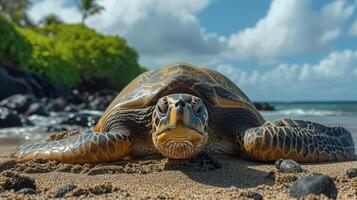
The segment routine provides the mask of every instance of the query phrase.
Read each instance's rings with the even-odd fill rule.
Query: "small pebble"
[[[55,195],[56,198],[60,198],[66,196],[64,195],[72,191],[77,188],[77,186],[73,184],[67,184],[58,189]]]
[[[348,170],[347,169],[346,174],[348,178],[352,178],[357,177],[357,168],[352,168]]]
[[[283,160],[284,159],[280,159],[276,161],[275,164],[274,164],[277,169],[280,169],[280,166]]]
[[[229,191],[232,192],[238,191],[238,188],[235,186],[231,186],[230,188],[229,186]]]
[[[259,193],[255,192],[243,192],[239,195],[242,197],[253,198],[251,199],[258,200],[263,200],[263,196]]]
[[[276,176],[274,171],[271,171],[265,176],[265,180],[275,180]]]
[[[22,194],[27,195],[36,194],[37,193],[36,190],[35,190],[31,188],[24,188],[19,190],[15,193],[18,194]]]
[[[307,196],[309,194],[313,194],[317,195],[324,194],[328,197],[336,200],[338,191],[336,186],[332,178],[328,176],[320,174],[312,174],[312,175],[304,177],[294,182],[290,190],[290,196],[296,198]]]
[[[304,171],[300,164],[295,161],[290,159],[284,160],[280,159],[275,162],[275,166],[278,170],[279,172],[286,173],[299,173]]]

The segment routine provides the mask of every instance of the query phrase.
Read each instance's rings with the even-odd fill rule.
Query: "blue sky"
[[[234,82],[254,100],[259,101],[334,100],[357,100],[357,1],[349,0],[328,1],[324,0],[275,0],[271,1],[263,0],[240,1],[228,0],[126,0],[101,0],[97,2],[106,8],[100,15],[89,18],[86,25],[104,34],[119,35],[127,39],[128,43],[139,51],[140,63],[148,68],[156,68],[177,61],[184,61],[217,70],[229,77]],[[28,13],[36,21],[51,13],[55,13],[65,21],[71,23],[80,22],[80,15],[73,1],[65,0],[35,0]]]

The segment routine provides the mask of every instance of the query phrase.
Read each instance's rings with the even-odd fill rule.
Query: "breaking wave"
[[[297,109],[290,109],[274,111],[263,111],[263,114],[266,115],[279,115],[298,116],[346,116],[357,115],[357,113],[355,112],[344,111],[338,110],[326,110],[308,109],[301,109],[295,108]]]

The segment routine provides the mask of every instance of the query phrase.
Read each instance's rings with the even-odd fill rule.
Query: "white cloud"
[[[335,1],[322,7],[321,11],[317,12],[311,8],[312,0],[274,0],[271,5],[269,10],[266,16],[258,21],[254,28],[247,28],[234,34],[230,37],[229,44],[233,51],[232,56],[239,56],[242,58],[256,58],[271,59],[283,56],[313,51],[318,50],[326,46],[328,42],[340,36],[342,26],[349,17],[353,14],[354,6],[349,4],[344,1]]]
[[[353,12],[355,6],[348,4],[345,0],[335,1],[325,5],[318,11],[312,9],[312,0],[273,0],[266,16],[259,20],[254,27],[240,30],[228,37],[224,37],[217,34],[206,31],[197,16],[201,12],[214,0],[178,0],[174,1],[160,0],[123,0],[119,1],[111,0],[98,0],[99,4],[106,8],[101,14],[90,17],[87,21],[87,25],[103,33],[110,34],[117,34],[126,38],[129,44],[138,50],[140,57],[140,63],[148,67],[156,67],[180,60],[207,66],[214,66],[227,60],[234,61],[244,59],[257,58],[258,62],[268,64],[277,61],[280,57],[293,55],[322,49],[328,47],[329,42],[339,37],[342,31],[341,27]],[[51,13],[58,14],[65,22],[79,22],[81,17],[75,5],[66,5],[64,0],[41,0],[33,3],[33,7],[28,12],[33,19],[38,20]]]
[[[162,0],[135,0],[125,1],[99,0],[98,4],[102,5],[105,9],[100,15],[96,15],[88,19],[87,25],[103,33],[110,34],[117,34],[122,36],[127,40],[129,44],[137,49],[139,53],[141,63],[149,67],[156,67],[179,60],[204,63],[208,64],[212,62],[212,55],[217,55],[226,49],[227,43],[225,38],[213,33],[207,33],[201,25],[199,20],[195,15],[209,5],[210,1],[206,0],[191,1],[191,0],[170,1]],[[70,18],[70,22],[79,21],[78,12],[74,15],[73,11],[75,7],[65,7],[62,1],[44,0],[35,4],[29,11],[30,16],[37,20],[50,13],[55,13],[66,21]],[[47,8],[42,11],[38,12],[39,8]]]
[[[79,12],[76,7],[70,6],[66,6],[64,1],[56,0],[44,0],[37,2],[33,2],[31,7],[29,8],[28,13],[31,18],[37,22],[39,22],[44,17],[50,14],[54,14],[54,13],[60,17],[60,18],[66,22],[71,23],[75,23],[80,22],[81,18],[81,16]]]
[[[234,81],[255,100],[286,100],[357,99],[357,50],[336,51],[331,53],[316,64],[277,64],[274,68],[268,67],[262,70],[244,70],[228,65],[217,65],[221,63],[230,63],[244,59],[253,59],[261,64],[270,65],[278,62],[281,57],[299,55],[330,48],[330,42],[344,35],[344,26],[353,13],[357,4],[354,5],[345,0],[333,1],[323,6],[319,9],[312,8],[312,0],[273,0],[266,15],[251,27],[240,30],[230,36],[226,37],[206,31],[197,16],[201,12],[208,7],[213,0],[199,0],[195,1],[187,0],[129,0],[125,1],[105,0],[98,0],[99,4],[106,8],[102,13],[89,18],[85,24],[103,33],[123,36],[129,44],[138,50],[140,57],[140,63],[148,67],[157,67],[180,60],[191,62],[198,65],[215,67]],[[28,14],[36,21],[49,14],[55,13],[65,21],[71,23],[80,22],[81,16],[74,4],[66,4],[65,0],[40,0],[33,2],[33,6],[28,10]],[[357,36],[357,21],[356,19],[348,31],[351,36]]]
[[[139,51],[141,63],[149,67],[160,66],[179,60],[183,60],[197,62],[208,64],[211,60],[212,55],[219,55],[226,47],[226,42],[224,38],[212,33],[207,33],[201,25],[199,20],[195,15],[209,5],[210,1],[206,0],[195,1],[185,0],[178,1],[152,0],[113,1],[109,0],[103,0],[98,2],[105,7],[106,12],[100,15],[95,16],[88,21],[88,25],[97,29],[105,33],[123,35],[128,41],[132,45]]]
[[[331,53],[316,64],[281,64],[269,71],[264,72],[258,71],[248,72],[237,68],[231,65],[218,65],[217,70],[226,75],[251,96],[254,100],[310,100],[333,99],[337,100],[354,99],[357,97],[357,50],[346,50],[342,51],[336,51]]]

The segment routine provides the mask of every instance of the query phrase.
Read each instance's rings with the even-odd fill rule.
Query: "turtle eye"
[[[166,98],[163,98],[162,101],[159,102],[157,107],[159,112],[162,114],[166,114],[168,109],[168,105],[167,100]]]
[[[202,107],[201,103],[198,98],[194,98],[191,103],[194,111],[195,111],[195,113],[199,115],[203,111],[203,107]]]
[[[196,114],[198,115],[202,114],[203,110],[203,109],[202,105],[197,105],[197,107],[196,105],[194,109]]]

